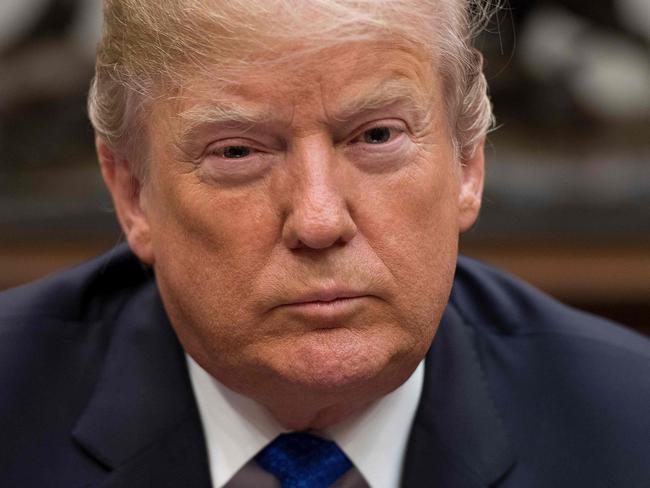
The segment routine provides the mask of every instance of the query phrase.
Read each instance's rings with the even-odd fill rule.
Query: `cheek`
[[[246,191],[218,187],[201,181],[193,175],[186,175],[168,182],[163,181],[159,187],[155,204],[157,214],[154,223],[158,223],[157,235],[164,240],[164,245],[180,240],[183,246],[188,246],[212,252],[227,252],[231,241],[236,240],[244,243],[262,227],[268,225],[270,205],[264,191]]]
[[[245,194],[192,181],[192,175],[185,175],[167,183],[161,181],[154,203],[155,213],[152,217],[152,237],[156,259],[155,269],[161,291],[169,290],[169,302],[177,311],[169,310],[170,314],[183,315],[184,319],[211,328],[218,327],[220,322],[231,322],[233,318],[245,320],[246,308],[242,305],[258,275],[267,261],[277,239],[278,226],[275,214],[264,191],[250,191]]]
[[[251,251],[264,246],[264,240],[273,241],[273,231],[277,226],[276,217],[266,190],[254,187],[245,189],[221,187],[204,182],[193,173],[182,175],[162,175],[155,188],[152,222],[154,238],[157,242],[157,254],[174,253],[176,259],[193,259],[203,261],[209,256],[215,256],[215,260],[221,267],[225,267],[240,254],[248,252],[254,262],[258,256],[260,251]]]
[[[431,315],[432,310],[442,310],[447,300],[455,268],[458,242],[458,201],[459,181],[450,160],[440,159],[413,166],[409,172],[403,173],[392,179],[373,185],[363,209],[359,209],[363,223],[363,233],[373,250],[392,274],[399,288],[399,292],[396,296],[398,307],[418,316],[410,318],[420,323]]]
[[[386,180],[379,180],[366,186],[366,197],[361,199],[362,203],[359,209],[360,217],[367,224],[363,229],[364,234],[371,244],[377,247],[376,251],[389,262],[400,262],[405,273],[417,272],[428,259],[433,259],[440,254],[454,257],[459,233],[458,224],[458,203],[459,181],[450,160],[434,160],[411,165],[408,171],[401,172]]]

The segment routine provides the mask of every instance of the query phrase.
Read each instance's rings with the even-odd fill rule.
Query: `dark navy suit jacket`
[[[650,488],[650,346],[648,340],[608,322],[568,308],[516,280],[479,263],[460,258],[452,296],[427,358],[424,390],[409,441],[402,482],[404,487],[462,488],[494,487],[505,488]],[[208,487],[210,480],[203,434],[182,351],[165,314],[152,274],[123,246],[73,270],[0,294],[0,487],[90,487]]]

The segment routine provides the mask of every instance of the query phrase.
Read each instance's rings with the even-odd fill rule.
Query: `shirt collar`
[[[227,388],[212,377],[188,355],[186,355],[191,380],[204,430],[207,445],[209,464],[214,487],[220,488],[226,483],[265,446],[281,433],[287,432],[270,414],[265,408],[252,400]],[[422,361],[408,380],[395,390],[376,401],[360,414],[323,432],[324,436],[334,440],[350,459],[372,488],[398,487],[407,442],[423,386],[424,368]]]

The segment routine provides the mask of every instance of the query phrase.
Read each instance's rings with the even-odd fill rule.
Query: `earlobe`
[[[461,185],[459,195],[459,226],[460,232],[464,232],[470,229],[478,217],[481,205],[484,182],[485,167],[484,156],[484,146],[485,138],[482,138],[476,145],[472,154],[468,157],[463,158],[461,170]]]
[[[99,138],[96,138],[96,147],[103,178],[112,197],[118,220],[132,251],[144,262],[150,265],[154,265],[154,258],[152,250],[149,221],[143,205],[143,197],[141,183],[133,170],[131,163],[125,159],[121,158]]]

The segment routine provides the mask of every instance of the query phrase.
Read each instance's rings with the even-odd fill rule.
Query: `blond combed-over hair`
[[[146,146],[145,134],[146,114],[151,102],[181,86],[188,73],[204,73],[227,83],[238,72],[259,64],[285,61],[292,56],[308,55],[309,51],[348,42],[396,36],[418,44],[435,56],[443,80],[445,100],[454,146],[461,161],[472,155],[477,144],[493,124],[493,117],[482,67],[482,55],[473,47],[472,42],[495,8],[493,0],[134,0],[104,0],[104,27],[97,53],[95,75],[90,88],[88,104],[90,118],[98,137],[119,156],[133,161],[142,178],[146,173]]]

